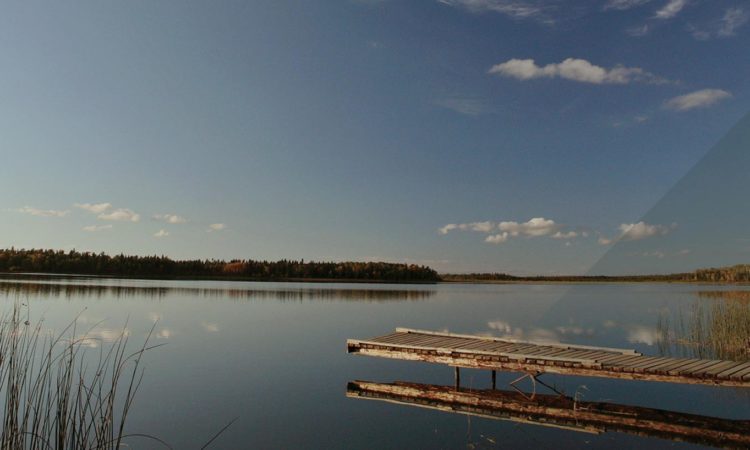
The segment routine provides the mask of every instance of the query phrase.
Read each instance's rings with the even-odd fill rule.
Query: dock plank
[[[744,369],[750,368],[750,361],[748,362],[741,363],[733,367],[728,369],[716,375],[718,378],[731,377],[732,374],[742,371]]]
[[[741,364],[734,361],[727,361],[716,365],[707,370],[703,371],[704,376],[715,376],[720,373],[729,368]]]
[[[395,332],[365,340],[347,339],[347,351],[351,353],[390,358],[422,361],[461,367],[540,374],[547,373],[680,383],[750,387],[750,361],[735,361],[645,356],[633,350],[546,342],[533,342],[487,336],[477,336],[397,328]]]

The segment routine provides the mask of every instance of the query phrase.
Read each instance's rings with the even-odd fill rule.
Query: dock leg
[[[492,370],[491,373],[492,390],[495,390],[496,388],[496,370]]]
[[[455,387],[456,391],[460,389],[460,369],[457,365],[456,367],[454,367]]]

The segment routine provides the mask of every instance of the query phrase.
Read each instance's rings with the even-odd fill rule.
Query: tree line
[[[562,275],[540,276],[516,276],[504,273],[478,273],[456,274],[441,274],[441,280],[447,282],[576,282],[703,282],[726,283],[750,283],[750,265],[743,264],[726,267],[698,269],[692,272],[665,274],[635,275],[617,275],[613,276],[599,275]]]
[[[729,267],[700,269],[691,274],[692,276],[692,281],[705,282],[716,282],[741,283],[750,282],[750,265],[744,264],[740,264]]]
[[[379,262],[309,262],[283,259],[278,261],[234,260],[228,261],[213,259],[197,260],[174,260],[165,256],[140,256],[120,254],[112,256],[102,253],[55,250],[11,248],[0,250],[0,272],[25,272],[136,277],[196,278],[221,278],[263,280],[294,280],[299,279],[377,281],[402,282],[434,282],[440,279],[436,271],[426,266],[407,264]]]

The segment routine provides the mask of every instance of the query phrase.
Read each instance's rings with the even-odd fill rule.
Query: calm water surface
[[[157,435],[176,448],[198,448],[226,423],[239,418],[214,444],[213,448],[697,448],[701,446],[611,432],[597,434],[473,417],[382,402],[346,398],[347,382],[355,379],[382,382],[406,381],[450,386],[453,369],[429,364],[346,355],[346,338],[366,338],[388,333],[398,326],[637,349],[647,355],[660,355],[747,358],[747,328],[750,323],[750,289],[707,285],[627,284],[587,285],[399,285],[152,281],[111,279],[7,277],[0,279],[0,295],[5,309],[22,302],[33,320],[43,317],[47,329],[61,329],[77,315],[80,334],[92,327],[85,342],[93,353],[126,326],[133,345],[141,343],[156,320],[154,343],[166,343],[145,356],[145,377],[129,420],[129,431]],[[545,375],[544,380],[570,395],[577,393],[581,399],[650,407],[731,419],[750,419],[750,393],[737,389]],[[485,389],[490,383],[488,372],[464,370],[463,385]],[[503,388],[519,374],[498,374],[498,387]],[[132,440],[133,448],[157,448],[150,442]]]

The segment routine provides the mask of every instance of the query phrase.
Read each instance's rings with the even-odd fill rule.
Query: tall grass
[[[124,329],[112,342],[93,350],[86,344],[91,342],[86,333],[77,338],[76,321],[71,322],[63,331],[55,335],[44,330],[42,321],[33,324],[21,315],[21,307],[17,304],[12,310],[0,317],[0,399],[3,403],[0,447],[4,450],[29,449],[82,449],[116,449],[126,445],[123,440],[130,437],[146,437],[169,447],[157,438],[143,435],[126,434],[125,424],[143,375],[141,364],[143,354],[147,350],[150,334],[136,351],[128,352],[128,334]]]
[[[671,354],[670,349],[665,345],[674,345],[676,354],[683,356],[714,359],[750,360],[750,297],[747,292],[718,291],[714,292],[699,293],[699,298],[693,302],[688,311],[679,310],[672,320],[672,326],[668,316],[660,315],[657,328],[660,338],[660,351],[664,354]]]

